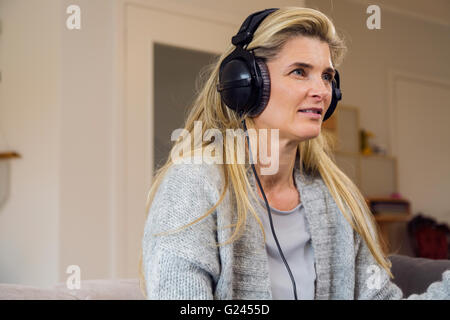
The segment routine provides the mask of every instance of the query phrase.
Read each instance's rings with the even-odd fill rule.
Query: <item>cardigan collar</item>
[[[328,217],[330,208],[334,203],[331,196],[329,196],[328,189],[324,183],[320,175],[316,175],[306,174],[305,172],[301,173],[299,167],[295,165],[294,170],[294,175],[295,183],[305,210],[306,217],[309,227],[314,255],[314,261],[316,273],[315,294],[315,299],[326,299],[329,297],[331,277],[329,267],[331,263],[331,255],[333,248],[332,238],[334,238],[329,231],[335,229],[330,225],[333,220]],[[256,193],[258,186],[252,168],[249,167],[248,175],[250,184]],[[250,200],[258,214],[267,214],[267,209],[257,202],[255,206],[254,198]],[[265,267],[268,271],[268,258],[265,254]],[[267,285],[270,293],[270,280]],[[283,230],[274,230],[280,232]]]

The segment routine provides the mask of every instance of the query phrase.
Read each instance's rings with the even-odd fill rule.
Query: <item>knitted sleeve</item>
[[[355,299],[369,300],[397,300],[401,299],[408,300],[446,300],[450,299],[450,270],[446,271],[442,274],[442,280],[431,283],[424,294],[413,294],[408,297],[404,298],[403,293],[399,287],[391,281],[386,271],[377,263],[364,240],[360,238],[358,251],[356,256],[355,295]]]
[[[181,230],[164,235],[156,234],[176,230],[203,216],[218,200],[217,191],[213,188],[209,178],[210,170],[206,164],[178,164],[172,166],[168,171],[158,189],[149,211],[144,230],[143,245],[143,267],[145,278],[147,299],[214,299],[214,288],[220,273],[220,264],[218,252],[216,230],[216,211],[194,224]]]

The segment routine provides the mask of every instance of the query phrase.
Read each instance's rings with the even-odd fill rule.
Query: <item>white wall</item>
[[[61,48],[60,44],[61,28],[56,28],[60,23],[60,2],[49,0],[32,1],[24,0],[0,0],[0,17],[3,31],[0,35],[0,68],[2,72],[2,80],[0,84],[0,127],[6,141],[0,148],[6,148],[6,143],[14,150],[20,153],[22,158],[10,161],[11,188],[10,197],[0,212],[0,282],[11,283],[27,283],[41,285],[55,282],[57,278],[58,263],[59,183],[60,150],[61,60]]]
[[[360,108],[360,126],[374,133],[376,142],[386,146],[389,154],[398,158],[398,181],[400,194],[411,201],[412,213],[422,212],[427,216],[433,217],[440,223],[450,224],[450,204],[448,198],[448,185],[450,149],[447,137],[441,137],[450,119],[444,118],[447,112],[437,112],[436,121],[431,120],[426,112],[420,113],[420,104],[429,111],[450,107],[449,101],[438,98],[449,94],[448,76],[450,69],[448,59],[450,55],[449,28],[448,20],[443,23],[444,17],[448,17],[448,10],[439,14],[432,2],[412,1],[398,1],[374,1],[369,4],[379,4],[381,9],[381,30],[369,30],[366,25],[368,3],[361,0],[331,1],[325,0],[306,0],[306,6],[321,10],[333,19],[337,27],[346,37],[349,51],[340,70],[343,95],[342,103]],[[408,239],[405,223],[395,223],[390,228],[390,235],[393,249],[398,249],[401,254],[412,254]],[[448,2],[439,1],[435,3],[442,8],[448,8]],[[408,108],[411,101],[413,90],[416,98]],[[414,111],[402,117],[404,110]],[[405,141],[409,142],[410,149],[405,149]],[[428,10],[418,10],[425,4]],[[407,10],[399,9],[402,4]],[[417,122],[420,126],[412,126]]]
[[[181,0],[0,0],[0,17],[3,31],[0,37],[0,68],[3,72],[0,87],[0,125],[10,147],[22,155],[21,159],[11,161],[11,194],[5,206],[0,209],[0,282],[47,286],[66,279],[65,271],[68,265],[75,264],[81,266],[81,279],[120,277],[137,277],[137,268],[126,267],[137,263],[126,261],[129,256],[126,231],[127,216],[125,198],[127,167],[125,152],[127,143],[124,127],[126,111],[123,107],[123,93],[124,51],[124,7],[129,3],[184,15],[190,15],[218,23],[235,24],[236,32],[244,17],[253,10],[272,6],[272,1],[245,1],[216,2],[198,0],[187,3]],[[81,30],[68,31],[65,25],[67,5],[78,4],[81,9]],[[277,5],[302,5],[304,1],[282,0]],[[145,190],[139,199],[145,200]]]
[[[321,10],[332,18],[338,29],[346,36],[349,50],[342,67],[342,77],[343,103],[360,107],[361,126],[375,133],[380,143],[390,147],[389,112],[388,71],[392,69],[404,70],[420,75],[446,79],[450,69],[448,58],[450,51],[450,44],[447,40],[449,29],[439,24],[428,23],[408,16],[381,9],[381,30],[369,30],[366,26],[366,20],[368,16],[366,12],[367,5],[351,1],[341,1],[337,4],[331,5],[329,0],[308,0],[305,5]]]
[[[66,279],[65,271],[68,265],[75,264],[81,266],[81,279],[106,278],[113,275],[114,216],[113,167],[116,162],[113,158],[115,136],[113,131],[116,102],[116,30],[116,1],[104,0],[87,1],[21,0],[0,0],[0,10],[3,33],[1,37],[1,56],[2,82],[0,86],[0,124],[10,146],[22,155],[21,159],[11,161],[11,196],[0,212],[0,282],[6,282],[36,285],[49,285]],[[66,9],[71,3],[81,6],[81,30],[69,30],[65,27]]]
[[[65,271],[67,266],[73,264],[80,266],[82,279],[106,278],[112,275],[114,265],[111,260],[113,253],[112,233],[114,208],[114,186],[113,181],[114,171],[114,143],[113,120],[116,97],[115,93],[116,23],[115,11],[116,1],[106,0],[63,0],[61,15],[66,17],[65,8],[72,4],[77,4],[81,10],[81,30],[71,30],[61,27],[62,63],[61,67],[62,81],[61,129],[59,134],[61,138],[60,153],[60,212],[59,237],[60,241],[59,256],[59,275],[61,280],[66,277]]]
[[[401,167],[410,167],[408,163],[409,154],[398,154],[402,150],[395,144],[398,140],[398,129],[401,119],[393,117],[397,110],[401,92],[396,90],[396,78],[391,74],[412,74],[411,82],[420,81],[430,84],[429,78],[441,83],[435,86],[436,91],[446,83],[450,72],[450,65],[447,60],[450,55],[449,26],[441,23],[439,19],[433,24],[429,18],[425,20],[410,14],[401,14],[401,10],[392,10],[381,7],[381,30],[369,30],[366,26],[366,20],[369,15],[366,12],[367,4],[353,0],[341,1],[332,5],[328,0],[308,0],[305,5],[321,10],[333,19],[339,31],[345,35],[349,49],[348,53],[341,68],[341,86],[343,93],[342,103],[360,108],[360,126],[376,134],[375,141],[388,147],[389,154],[394,155],[400,160],[398,164],[400,168],[398,178],[400,186],[413,183],[420,185],[424,182],[420,179],[412,180],[414,172],[403,172]],[[412,201],[413,214],[418,209],[442,222],[450,223],[449,205],[441,205],[440,209],[421,203],[419,199],[437,199],[440,204],[448,203],[446,196],[434,190],[448,190],[446,179],[437,179],[438,185],[433,184],[433,188],[419,187],[412,191],[408,188],[399,189]],[[450,158],[450,147],[442,143],[442,139],[437,138],[426,140],[428,150],[442,150],[439,154],[433,153],[427,154],[431,164]],[[422,126],[410,130],[422,130],[430,134],[438,129],[423,121]],[[433,176],[434,164],[415,169],[427,171]],[[441,101],[445,106],[450,107],[449,101]],[[447,176],[450,172],[446,171],[443,176]]]

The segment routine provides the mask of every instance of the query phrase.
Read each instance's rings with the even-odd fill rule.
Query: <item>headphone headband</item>
[[[255,31],[258,27],[260,23],[264,20],[266,16],[275,11],[279,8],[270,8],[272,9],[267,9],[256,12],[252,14],[248,17],[246,19],[241,26],[237,34],[232,37],[232,44],[236,46],[239,45],[243,46],[251,42],[253,35]]]

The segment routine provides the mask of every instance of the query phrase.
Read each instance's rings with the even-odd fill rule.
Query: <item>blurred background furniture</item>
[[[408,223],[408,232],[413,249],[416,257],[420,257],[432,259],[450,259],[450,228],[445,224],[438,224],[436,220],[429,217],[425,217],[421,212]]]
[[[117,279],[115,280],[89,280],[81,281],[81,288],[78,290],[68,290],[65,283],[60,283],[50,288],[39,288],[30,286],[10,284],[0,284],[0,300],[140,300],[145,299],[140,289],[138,279]],[[438,260],[422,258],[417,258],[400,255],[393,255],[389,257],[392,263],[392,272],[394,276],[393,282],[401,288],[405,297],[415,293],[419,294],[425,292],[429,285],[434,282],[442,280],[442,273],[447,270],[450,270],[450,260]]]
[[[382,241],[382,249],[387,254],[394,253],[392,252],[396,249],[392,247],[390,236],[390,228],[392,224],[401,223],[404,229],[404,233],[406,233],[406,224],[411,218],[410,204],[408,200],[391,197],[376,198],[366,197],[367,204],[375,218],[375,221],[378,223],[379,231]],[[407,241],[411,239],[405,238],[403,239]]]
[[[336,163],[359,188],[372,212],[377,223],[383,251],[387,254],[399,254],[432,258],[430,255],[426,256],[418,254],[415,237],[423,237],[418,241],[431,243],[431,238],[436,231],[420,232],[412,238],[408,233],[408,223],[413,218],[409,200],[403,198],[398,192],[398,175],[397,158],[387,155],[386,148],[377,144],[370,140],[374,138],[374,134],[360,127],[360,121],[359,108],[346,105],[340,105],[335,114],[327,121],[323,123],[323,131],[328,134]],[[446,259],[445,255],[438,255],[437,258]]]

